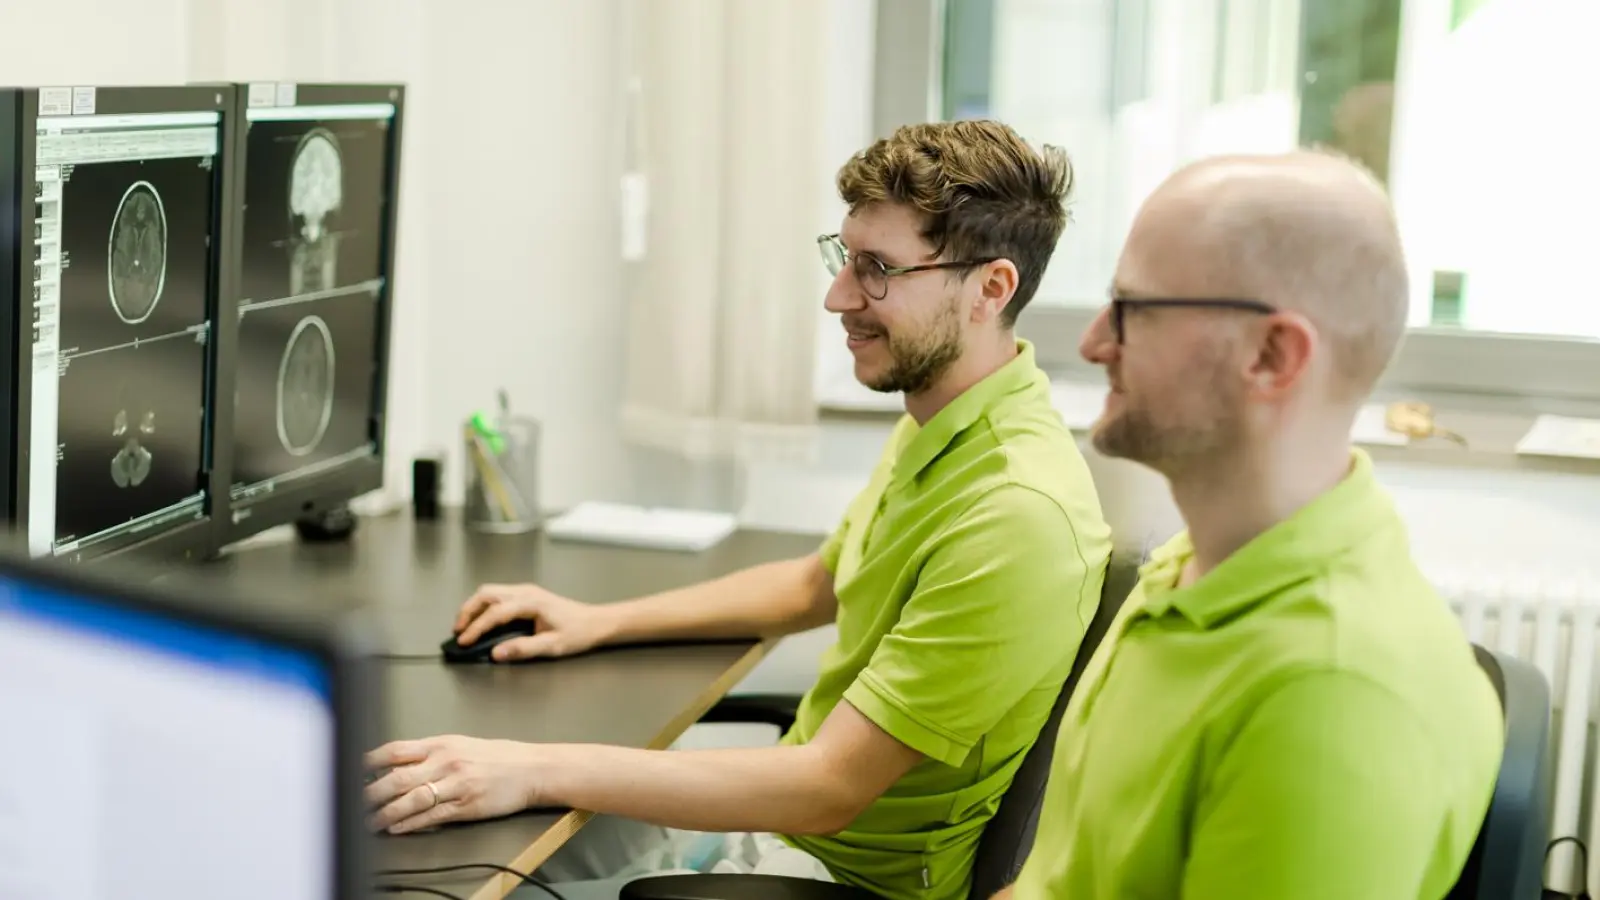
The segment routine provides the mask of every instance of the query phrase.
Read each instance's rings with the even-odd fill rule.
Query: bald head
[[[1137,289],[1175,291],[1172,296],[1236,297],[1264,301],[1280,309],[1302,313],[1315,325],[1329,356],[1332,397],[1347,400],[1364,399],[1387,367],[1405,330],[1410,286],[1394,214],[1382,186],[1360,166],[1330,153],[1299,151],[1280,155],[1214,157],[1183,168],[1158,187],[1141,210],[1128,241],[1119,278],[1149,276],[1169,283]]]

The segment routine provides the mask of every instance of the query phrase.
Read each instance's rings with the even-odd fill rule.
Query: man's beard
[[[1191,380],[1189,390],[1168,392],[1160,400],[1169,410],[1160,415],[1124,392],[1122,409],[1111,418],[1096,423],[1091,435],[1092,445],[1103,455],[1140,463],[1165,474],[1171,474],[1231,451],[1238,443],[1241,431],[1238,402],[1223,395],[1220,377]]]
[[[883,333],[892,363],[888,370],[880,377],[864,382],[869,389],[884,393],[917,394],[931,387],[961,355],[960,324],[953,304],[938,314],[920,334],[908,337],[891,333]]]

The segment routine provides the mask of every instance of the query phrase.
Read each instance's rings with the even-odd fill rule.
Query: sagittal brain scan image
[[[318,128],[307,134],[301,141],[291,166],[289,204],[294,249],[291,257],[290,294],[298,294],[329,290],[337,285],[338,247],[340,234],[327,228],[329,218],[341,208],[343,194],[343,166],[336,138],[325,129]]]
[[[335,382],[334,373],[335,349],[330,331],[324,319],[309,314],[296,325],[284,349],[277,380],[277,425],[279,441],[291,456],[302,457],[314,451],[326,431],[333,411]]]
[[[387,120],[331,120],[307,121],[252,121],[246,142],[243,296],[257,302],[323,293],[361,284],[380,276],[381,237],[386,213],[384,201],[389,139]]]
[[[155,187],[147,181],[139,181],[128,187],[112,220],[109,237],[107,273],[109,298],[112,306],[124,323],[134,324],[145,321],[150,316],[159,300],[165,283],[167,250],[167,221],[161,198]]]

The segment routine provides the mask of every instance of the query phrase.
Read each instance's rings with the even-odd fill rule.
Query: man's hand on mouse
[[[374,830],[402,834],[453,822],[499,817],[540,805],[539,766],[532,756],[539,751],[536,745],[451,735],[411,741],[394,741],[366,754],[365,764],[379,776],[365,788],[365,798],[370,809],[369,824]]]
[[[531,584],[512,585],[489,584],[481,586],[464,604],[454,624],[458,643],[468,646],[492,628],[517,619],[533,620],[538,630],[535,635],[508,640],[493,648],[493,660],[500,662],[545,657],[561,657],[586,652],[604,641],[609,626],[605,608],[573,601]]]

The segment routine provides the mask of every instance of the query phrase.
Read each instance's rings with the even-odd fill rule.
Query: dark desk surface
[[[813,537],[741,531],[705,553],[689,554],[552,542],[535,535],[509,536],[471,533],[452,521],[413,523],[407,515],[364,519],[351,544],[310,545],[295,541],[246,547],[204,567],[202,579],[215,577],[278,601],[373,610],[386,634],[390,655],[436,654],[462,601],[481,583],[534,581],[558,593],[589,602],[610,602],[712,578],[752,564],[811,552],[819,542]],[[662,646],[605,650],[577,658],[511,666],[447,666],[435,660],[396,660],[387,664],[387,738],[407,738],[452,733],[527,741],[599,743],[664,749],[755,666],[766,648],[745,642],[710,645]],[[491,862],[532,872],[588,820],[585,813],[540,812],[379,840],[379,867],[418,869]],[[514,879],[483,872],[462,875],[394,878],[398,882],[428,885],[478,900],[502,897],[516,886]]]

